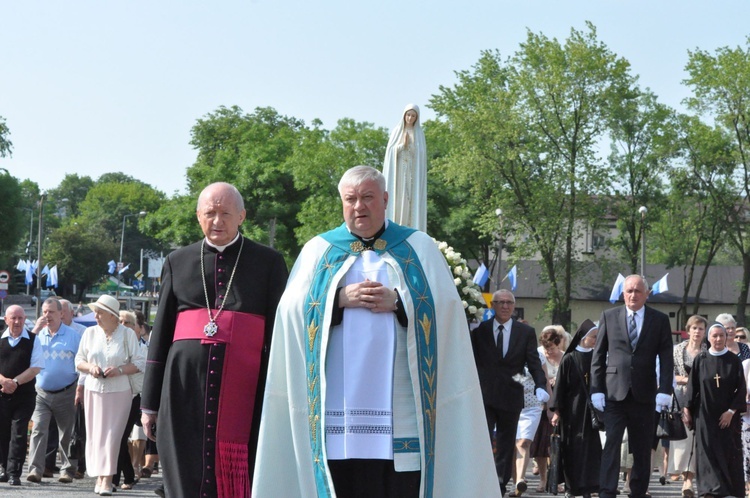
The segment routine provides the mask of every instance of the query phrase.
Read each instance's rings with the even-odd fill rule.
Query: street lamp
[[[648,210],[645,206],[641,206],[638,211],[641,215],[641,274],[645,279],[646,273],[646,242],[645,219]]]
[[[123,264],[123,251],[124,245],[125,227],[126,219],[129,217],[143,217],[148,213],[145,211],[140,211],[139,213],[135,213],[127,214],[123,216],[121,236],[121,240],[119,260],[118,271],[118,282],[117,293],[119,297],[119,289],[122,279],[119,272],[121,272],[124,267]]]
[[[41,280],[41,274],[43,265],[42,258],[42,249],[43,241],[42,237],[43,233],[43,224],[44,204],[46,192],[42,191],[40,196],[39,205],[38,241],[38,253],[36,275],[37,279],[36,298],[36,317],[39,317],[42,304],[41,301],[41,289],[42,285]]]
[[[123,216],[121,236],[121,241],[119,259],[119,263],[122,265],[124,243],[125,229],[125,225],[127,217],[143,217],[148,213],[145,211],[141,211],[138,213],[127,214]]]
[[[503,247],[503,236],[502,232],[503,224],[502,213],[502,209],[498,208],[495,211],[496,216],[498,217],[499,223],[498,247],[497,260],[497,269],[495,283],[495,291],[499,290],[500,286],[501,278],[501,259]]]

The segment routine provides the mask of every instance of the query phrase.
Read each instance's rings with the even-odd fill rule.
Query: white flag
[[[668,274],[667,272],[660,280],[655,283],[652,287],[651,293],[654,295],[668,291],[668,284],[667,280]]]

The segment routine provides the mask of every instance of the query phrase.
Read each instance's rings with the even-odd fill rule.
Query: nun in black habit
[[[589,397],[590,371],[593,348],[595,344],[598,330],[596,324],[587,318],[580,326],[561,361],[556,380],[556,388],[550,401],[550,408],[554,413],[551,422],[553,426],[559,425],[561,429],[562,453],[562,461],[566,491],[566,497],[579,496],[586,498],[599,491],[599,473],[602,450],[599,432],[593,429],[591,422],[591,407],[588,401]]]
[[[687,386],[687,405],[684,409],[684,420],[687,426],[695,429],[696,478],[699,496],[706,497],[744,496],[743,454],[741,436],[740,414],[745,411],[746,387],[743,368],[739,358],[726,348],[726,329],[719,323],[712,324],[706,334],[711,348],[695,357]]]

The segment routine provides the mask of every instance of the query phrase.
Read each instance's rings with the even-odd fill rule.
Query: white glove
[[[546,390],[541,388],[537,388],[535,392],[537,398],[540,403],[546,403],[550,399],[549,395]]]
[[[592,393],[591,396],[591,400],[593,407],[599,411],[604,411],[605,403],[605,397],[604,393]]]
[[[666,409],[668,410],[671,403],[671,396],[667,394],[663,393],[657,393],[655,402],[656,404],[656,412],[660,413],[662,410]]]

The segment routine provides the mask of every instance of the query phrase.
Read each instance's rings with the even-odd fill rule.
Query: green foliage
[[[255,236],[256,240],[271,245],[286,254],[297,254],[299,247],[294,237],[294,230],[298,224],[296,218],[302,199],[300,192],[294,188],[293,176],[286,163],[299,143],[304,123],[297,119],[279,115],[273,108],[257,108],[253,114],[246,114],[238,107],[234,106],[230,108],[223,107],[199,120],[192,130],[191,144],[198,150],[197,161],[187,171],[189,192],[197,196],[203,188],[213,182],[224,181],[234,184],[243,196],[247,213],[244,232]]]
[[[0,253],[0,269],[4,269],[15,265],[14,258],[17,249],[25,231],[23,220],[28,219],[24,215],[26,212],[22,210],[22,198],[20,185],[17,179],[9,174],[6,170],[0,168],[0,212],[4,214],[0,218]]]
[[[498,52],[484,52],[472,70],[457,73],[458,83],[451,89],[442,87],[429,103],[449,129],[454,141],[448,153],[435,165],[442,175],[470,192],[479,230],[489,238],[499,227],[494,208],[502,208],[501,233],[516,257],[540,256],[550,287],[550,310],[556,323],[565,323],[571,295],[572,277],[576,270],[574,241],[585,227],[601,218],[601,207],[594,202],[611,183],[608,173],[596,156],[596,146],[604,135],[611,101],[629,92],[633,80],[628,73],[628,62],[617,57],[597,39],[595,29],[589,24],[587,34],[573,30],[565,44],[529,32],[526,41],[512,58],[503,60]]]
[[[80,214],[79,206],[85,199],[89,191],[94,186],[94,182],[89,176],[80,176],[77,174],[66,174],[58,187],[49,191],[49,198],[64,205],[66,216],[75,217]],[[63,198],[68,200],[63,202]]]
[[[641,226],[644,220],[639,212],[640,205],[648,208],[647,220],[658,219],[666,201],[665,194],[668,181],[667,174],[671,168],[671,160],[678,154],[677,135],[673,110],[657,102],[656,96],[650,92],[634,89],[618,99],[613,100],[608,121],[612,141],[609,159],[615,180],[608,213],[617,220],[618,235],[611,243],[629,264],[629,273],[638,273],[638,262],[641,249]]]
[[[146,217],[141,226],[145,234],[159,241],[162,246],[174,248],[188,245],[202,238],[202,233],[196,217],[197,194],[195,195],[178,195],[163,203],[155,213]]]
[[[9,139],[10,131],[7,125],[5,118],[0,115],[0,157],[4,157],[8,156],[12,154],[12,143]]]
[[[296,239],[300,246],[316,235],[334,228],[343,222],[341,203],[337,188],[339,180],[345,171],[356,165],[368,165],[381,170],[388,138],[387,130],[383,128],[374,128],[371,123],[359,123],[347,118],[339,120],[335,129],[330,132],[321,128],[319,122],[313,122],[313,128],[302,131],[300,143],[289,160],[288,165],[293,174],[295,189],[305,193],[298,216],[299,225],[295,230]]]
[[[85,222],[82,218],[71,223],[65,225],[51,233],[45,251],[45,260],[50,266],[57,265],[59,281],[64,285],[57,293],[68,293],[72,288],[72,284],[77,284],[78,295],[73,298],[79,302],[90,287],[101,279],[106,273],[108,260],[114,259],[119,247],[112,238],[101,225],[94,222]]]

